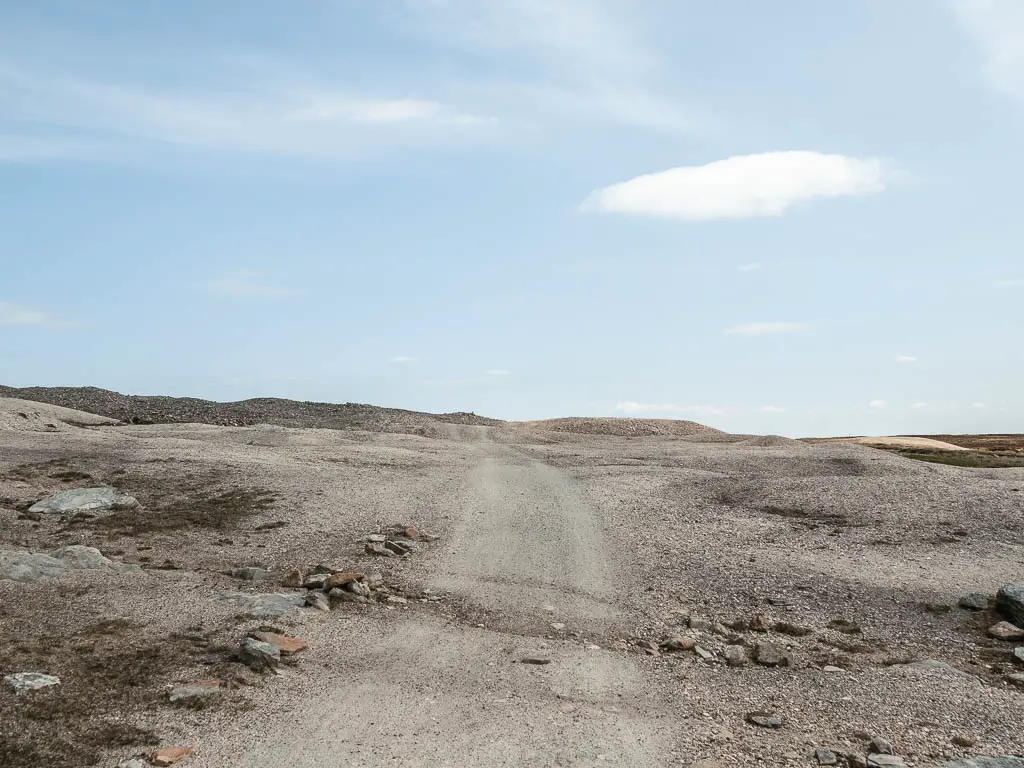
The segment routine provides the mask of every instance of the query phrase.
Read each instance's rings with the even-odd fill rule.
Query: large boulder
[[[118,493],[115,489],[108,487],[75,489],[59,492],[36,503],[29,508],[29,513],[46,514],[71,515],[82,512],[106,512],[138,506],[138,502],[134,497]]]
[[[15,551],[0,551],[0,579],[5,579],[23,583],[28,583],[55,577],[65,572],[67,568],[66,564],[60,560],[45,554]]]
[[[1004,585],[997,593],[997,607],[1000,613],[1013,624],[1019,627],[1024,627],[1024,582]]]

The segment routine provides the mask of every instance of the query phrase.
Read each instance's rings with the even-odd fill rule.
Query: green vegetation
[[[970,468],[1001,468],[1024,467],[1024,457],[1007,456],[985,452],[975,451],[938,451],[904,450],[898,452],[904,457],[916,460]]]

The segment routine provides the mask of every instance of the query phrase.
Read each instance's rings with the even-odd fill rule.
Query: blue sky
[[[514,420],[566,415],[636,415],[690,418],[730,430],[798,435],[963,431],[1024,431],[1024,252],[1021,179],[1024,165],[1024,4],[1016,0],[787,0],[772,3],[627,0],[175,0],[40,0],[0,6],[0,382],[12,385],[96,385],[133,393],[189,395],[227,400],[256,396],[363,402],[435,411],[469,410]]]

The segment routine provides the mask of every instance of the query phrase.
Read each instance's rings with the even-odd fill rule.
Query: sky
[[[1024,431],[1024,3],[1020,0],[799,0],[293,0],[92,0],[0,4],[0,383],[15,386],[98,386],[134,394],[168,394],[226,400],[271,396],[529,419],[573,415],[683,418],[736,432],[817,435]]]

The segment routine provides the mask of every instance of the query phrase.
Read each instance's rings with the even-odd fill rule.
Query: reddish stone
[[[302,638],[283,635],[271,632],[253,632],[249,635],[257,640],[264,642],[277,647],[282,655],[290,655],[299,652],[308,648],[307,642]]]
[[[173,747],[167,747],[156,750],[151,756],[150,761],[153,765],[160,766],[170,766],[180,761],[193,754],[194,750],[188,747],[175,746]]]
[[[409,526],[404,529],[404,536],[409,539],[419,539],[421,535],[419,529],[414,526]]]
[[[326,581],[323,586],[324,590],[327,591],[336,587],[342,587],[350,583],[357,581],[362,581],[364,577],[363,573],[351,572],[338,572],[331,575]]]
[[[298,570],[293,570],[282,580],[282,585],[287,588],[296,588],[301,587],[305,579],[302,572]]]
[[[988,634],[993,637],[1002,640],[1017,640],[1024,639],[1024,630],[1006,621],[1002,621],[988,628]]]

